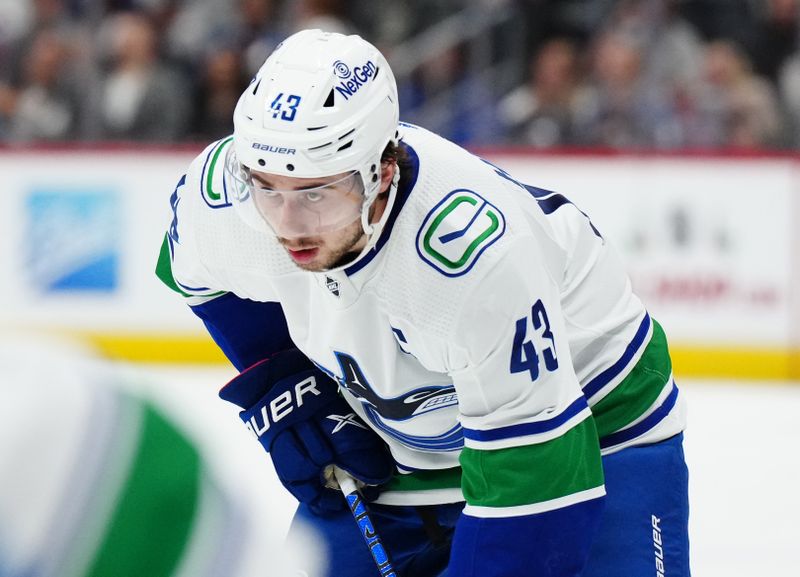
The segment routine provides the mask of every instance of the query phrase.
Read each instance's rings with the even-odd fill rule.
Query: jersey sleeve
[[[454,332],[451,358],[456,364],[451,372],[458,396],[465,442],[460,459],[463,473],[462,490],[467,504],[457,527],[450,568],[454,575],[519,575],[578,576],[584,567],[605,493],[597,431],[572,366],[561,309],[557,282],[550,277],[535,244],[530,238],[517,238],[498,262],[472,287]]]
[[[240,298],[232,293],[227,293],[219,297],[191,306],[192,311],[202,320],[211,337],[235,367],[241,371],[279,351],[295,347],[289,335],[285,317],[280,304],[271,302],[258,302]]]
[[[179,180],[169,198],[171,210],[171,220],[163,239],[156,267],[156,275],[166,286],[186,298],[188,304],[198,304],[226,293],[220,282],[203,263],[198,248],[197,229],[201,216],[198,212],[198,196],[202,197],[203,176],[209,171],[208,158],[213,157],[216,150],[225,145],[221,142],[215,142],[194,159],[186,173]]]
[[[219,191],[223,191],[221,159],[229,139],[224,139],[212,144],[195,159],[170,196],[172,219],[163,240],[156,268],[156,274],[165,285],[183,297],[194,313],[201,319],[212,338],[235,367],[240,371],[276,352],[292,346],[282,308],[277,302],[256,302],[227,291],[227,283],[205,265],[198,247],[200,221],[207,230],[222,220],[216,210],[232,210]]]

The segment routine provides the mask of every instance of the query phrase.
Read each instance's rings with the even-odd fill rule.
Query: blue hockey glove
[[[278,477],[293,496],[310,507],[317,514],[342,510],[347,506],[340,492],[326,486],[325,469],[335,464],[365,485],[364,490],[366,498],[377,495],[377,486],[391,479],[394,464],[387,447],[380,437],[358,418],[354,411],[339,394],[336,383],[321,371],[297,349],[289,349],[253,365],[225,385],[219,393],[221,398],[242,408],[241,419],[271,456]]]

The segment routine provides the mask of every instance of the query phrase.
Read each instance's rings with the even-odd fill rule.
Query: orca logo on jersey
[[[353,358],[346,354],[337,352],[337,358],[343,371],[344,379],[337,379],[344,388],[363,402],[373,407],[380,417],[396,421],[403,420],[438,409],[457,404],[457,396],[453,385],[432,385],[420,388],[397,397],[387,399],[379,396],[369,385],[361,369]]]
[[[456,189],[451,192],[431,210],[425,218],[417,234],[417,252],[424,261],[445,276],[454,277],[467,273],[486,249],[504,234],[505,228],[505,219],[499,209],[475,192],[467,189]]]

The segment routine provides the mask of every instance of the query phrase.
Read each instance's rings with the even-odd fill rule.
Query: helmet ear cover
[[[234,113],[233,160],[252,171],[299,178],[325,177],[355,171],[359,173],[363,184],[362,222],[368,222],[366,215],[380,190],[381,180],[381,155],[389,142],[396,142],[399,111],[395,79],[383,55],[371,44],[356,35],[347,36],[315,30],[303,30],[287,38],[267,59],[239,100]],[[242,193],[232,195],[243,202],[234,203],[244,207],[253,196]],[[226,173],[241,173],[226,162]],[[245,221],[252,225],[252,218],[245,217]]]

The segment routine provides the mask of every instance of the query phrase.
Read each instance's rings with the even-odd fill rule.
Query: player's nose
[[[306,209],[298,202],[291,200],[287,200],[282,205],[280,209],[276,230],[279,236],[288,239],[310,236],[319,225],[319,217],[314,213]]]

